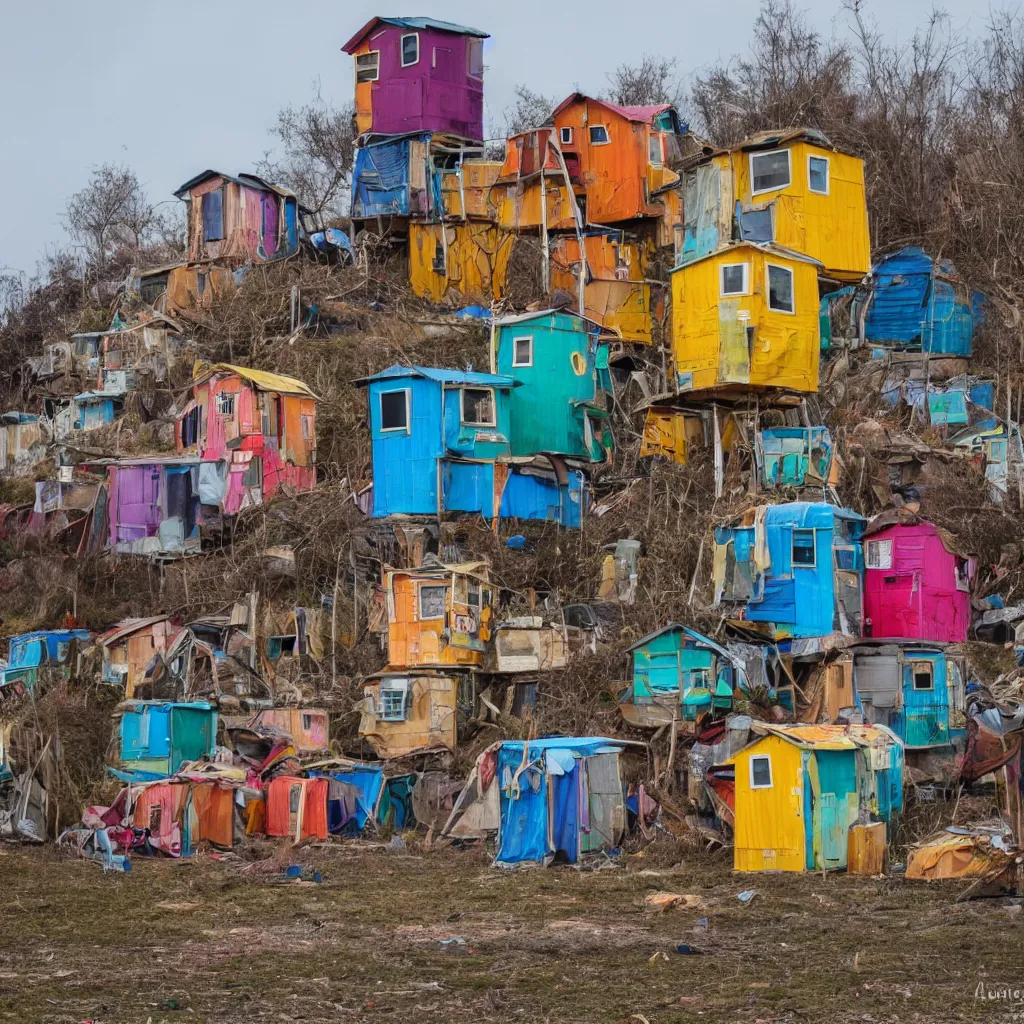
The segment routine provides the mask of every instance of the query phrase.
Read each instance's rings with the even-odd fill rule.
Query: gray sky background
[[[307,102],[319,89],[326,100],[340,103],[352,97],[352,64],[339,47],[375,14],[425,15],[472,26],[491,33],[485,49],[485,98],[492,131],[499,128],[517,82],[542,93],[561,96],[577,88],[594,93],[606,86],[605,74],[622,63],[636,63],[645,52],[675,57],[684,76],[747,49],[759,0],[684,0],[654,8],[613,0],[592,0],[585,8],[546,0],[517,0],[500,4],[468,0],[419,0],[392,8],[375,0],[180,0],[173,6],[151,0],[12,0],[3,4],[3,29],[0,33],[0,188],[9,199],[0,238],[0,266],[32,273],[41,257],[68,242],[61,218],[67,198],[85,183],[92,168],[108,161],[134,168],[152,200],[172,200],[173,189],[207,166],[230,173],[250,170],[272,142],[268,132],[280,107]],[[907,41],[933,8],[932,0],[865,0],[866,11],[889,37]],[[837,2],[795,1],[822,34],[845,34],[847,23]],[[959,32],[974,34],[983,29],[990,7],[988,0],[954,0],[946,5]]]

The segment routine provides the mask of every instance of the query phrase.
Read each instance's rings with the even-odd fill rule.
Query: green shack
[[[511,432],[509,438],[512,457],[549,453],[601,462],[609,458],[613,445],[607,405],[612,393],[608,345],[601,342],[602,328],[583,316],[562,310],[551,309],[499,319],[493,325],[493,362],[498,374],[513,378],[520,386],[512,388],[510,399]]]
[[[625,722],[636,727],[657,728],[674,720],[695,721],[716,710],[727,711],[732,708],[734,689],[745,686],[746,678],[743,663],[725,648],[697,631],[676,623],[671,623],[640,640],[627,650],[632,656],[632,682],[620,698],[620,708]]]

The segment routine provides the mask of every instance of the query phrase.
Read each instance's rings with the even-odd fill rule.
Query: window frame
[[[795,288],[795,274],[794,269],[777,263],[765,262],[765,302],[769,311],[788,315],[796,315]],[[779,270],[789,275],[791,296],[791,309],[780,308],[772,304],[771,289],[771,269]]]
[[[911,659],[911,689],[915,692],[935,692],[935,666],[933,662],[922,659]],[[917,686],[918,669],[925,669],[928,677],[929,682],[929,686]]]
[[[888,571],[893,568],[893,539],[887,539],[867,540],[865,550],[865,569]],[[880,558],[872,558],[872,551],[879,553],[884,545],[888,545],[888,551],[887,564],[883,564],[884,560]]]
[[[383,722],[406,722],[410,687],[408,677],[395,677],[381,681],[378,692],[377,718]],[[400,713],[396,713],[394,709],[389,709],[385,701],[385,696],[401,695]]]
[[[563,126],[559,128],[559,141],[560,145],[573,145],[574,131],[573,126]]]
[[[719,265],[720,298],[724,298],[750,295],[751,262],[737,262],[735,263],[724,263]],[[725,287],[725,270],[741,267],[743,270],[743,286],[741,291],[727,291]]]
[[[749,760],[749,782],[751,790],[764,790],[774,788],[774,779],[770,753],[769,754],[752,755]],[[766,762],[768,770],[768,783],[757,783],[755,780],[755,773],[754,768],[755,762]]]
[[[445,619],[448,609],[448,592],[450,588],[446,583],[440,583],[435,580],[424,580],[418,582],[416,588],[416,622],[432,622]],[[426,615],[423,611],[423,595],[425,591],[431,589],[441,589],[444,593],[444,607],[440,615]]]
[[[398,388],[385,391],[385,390],[378,391],[379,433],[398,433],[411,434],[411,388]],[[397,427],[384,427],[383,395],[405,393],[405,425]]]
[[[380,49],[375,50],[369,50],[362,54],[357,54],[355,62],[356,78],[356,85],[379,81],[380,73]],[[375,56],[376,60],[373,69],[373,77],[368,77],[360,78],[360,74],[366,69],[360,69],[359,62],[360,58],[368,57]]]
[[[477,38],[470,38],[467,47],[467,75],[476,80],[482,80],[484,72],[483,47],[483,39]],[[474,55],[479,54],[479,71],[474,71]]]
[[[652,131],[648,134],[648,161],[651,167],[660,169],[664,167],[665,161],[665,155],[664,134]],[[653,159],[651,153],[652,143],[657,145],[658,151],[658,156],[657,160]]]
[[[400,45],[400,66],[403,68],[415,66],[420,60],[421,51],[419,33],[416,32],[402,34],[399,41]],[[407,39],[414,39],[416,43],[416,55],[415,60],[407,62],[405,58],[405,43]]]
[[[829,157],[809,153],[807,159],[807,173],[808,191],[813,194],[826,196],[830,195],[831,177],[831,162]],[[825,190],[816,189],[812,186],[811,167],[811,162],[815,160],[819,160],[825,163]]]
[[[791,568],[794,570],[798,568],[807,569],[812,569],[817,568],[816,535],[816,528],[810,527],[794,527],[792,531],[791,544]],[[796,539],[798,534],[807,534],[808,532],[811,536],[811,544],[810,549],[812,553],[812,562],[797,562],[794,557],[796,546]]]
[[[532,334],[530,335],[518,336],[512,337],[512,362],[511,364],[513,368],[531,367],[534,365],[534,339]],[[529,346],[529,356],[527,361],[519,361],[519,342],[528,342]]]
[[[237,410],[236,398],[241,393],[237,391],[220,390],[216,394],[216,409],[218,416],[234,418]]]
[[[497,424],[497,410],[495,392],[494,387],[478,386],[460,387],[460,425],[465,427],[482,428],[495,428]],[[491,409],[491,416],[489,421],[467,421],[466,416],[465,398],[467,391],[484,391],[490,393]]]
[[[590,146],[601,146],[610,144],[611,141],[607,123],[598,123],[596,124],[588,125],[588,138]],[[602,129],[605,137],[603,141],[594,141],[593,132],[597,129]]]
[[[748,168],[751,192],[751,196],[755,196],[783,190],[790,187],[793,183],[792,166],[792,152],[790,147],[749,153]],[[785,152],[787,163],[787,175],[788,179],[785,184],[775,185],[766,188],[756,189],[754,185],[755,180],[754,163],[756,159],[776,154]]]

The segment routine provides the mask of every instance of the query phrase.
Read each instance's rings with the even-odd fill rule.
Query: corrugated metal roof
[[[851,750],[883,740],[887,742],[898,741],[893,733],[885,727],[872,725],[777,725],[755,721],[752,731],[760,737],[774,736],[803,748],[825,750]]]
[[[354,384],[362,386],[376,380],[397,379],[405,377],[421,377],[446,385],[475,385],[505,388],[512,388],[522,383],[510,377],[487,373],[394,364],[376,374],[353,381]]]
[[[482,38],[490,38],[489,33],[469,27],[425,17],[375,17],[368,22],[349,40],[342,47],[343,52],[352,53],[372,30],[379,24],[383,24],[416,30],[432,30],[460,35],[466,35]]]
[[[129,636],[140,630],[170,618],[168,615],[158,615],[147,618],[131,618],[123,620],[110,629],[97,636],[96,640],[101,646],[106,646],[124,637]]]
[[[696,257],[669,270],[669,275],[699,264],[708,259],[721,255],[726,252],[742,248],[755,249],[767,255],[811,264],[824,270],[824,265],[819,261],[811,257],[775,243],[759,243],[749,240],[738,240],[729,242],[710,252]]]
[[[194,378],[193,383],[198,384],[205,382],[215,375],[221,373],[235,374],[255,385],[259,390],[284,394],[299,394],[316,399],[317,397],[305,383],[293,377],[224,363],[217,363],[203,369],[199,375]]]
[[[618,114],[631,121],[649,124],[657,115],[669,109],[673,109],[672,105],[667,103],[650,105],[617,105],[576,91],[560,103],[552,113],[552,118],[571,104],[582,100],[599,105]]]
[[[212,177],[218,177],[246,187],[270,191],[285,197],[294,198],[294,193],[278,185],[268,182],[256,175],[243,173],[238,175],[232,175],[212,169],[206,169],[190,179],[172,194],[179,198],[196,186]]]

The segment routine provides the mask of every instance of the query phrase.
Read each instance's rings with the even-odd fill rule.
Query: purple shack
[[[483,139],[483,41],[489,34],[474,29],[424,17],[400,18],[375,17],[359,30],[341,49],[355,58],[355,119],[358,132],[391,135],[419,132],[449,132],[475,142]]]

